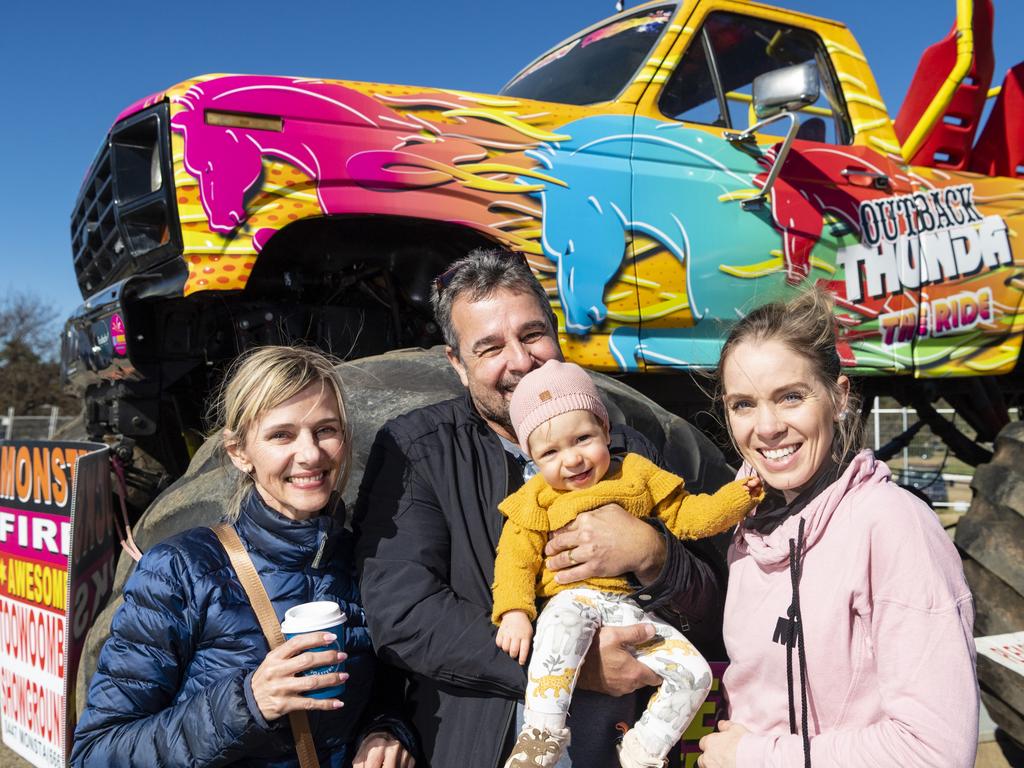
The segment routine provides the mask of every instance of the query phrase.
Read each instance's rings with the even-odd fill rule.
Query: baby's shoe
[[[640,742],[638,731],[634,728],[627,731],[617,746],[619,760],[621,768],[662,768],[667,765],[667,760],[651,756]]]
[[[525,723],[503,768],[551,768],[556,765],[569,741],[570,733],[568,728],[541,729]]]

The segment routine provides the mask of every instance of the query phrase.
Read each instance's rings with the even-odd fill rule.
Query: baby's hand
[[[752,498],[759,496],[762,492],[763,488],[763,484],[759,476],[754,475],[744,479],[744,484],[749,493]]]
[[[531,621],[525,612],[520,610],[512,610],[503,614],[496,637],[496,644],[514,659],[518,659],[520,665],[525,665],[530,651],[533,629]]]

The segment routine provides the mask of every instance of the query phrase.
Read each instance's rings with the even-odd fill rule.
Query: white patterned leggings
[[[635,727],[639,742],[651,756],[663,759],[677,742],[708,694],[713,679],[708,664],[681,632],[645,612],[628,596],[584,588],[561,591],[547,602],[537,620],[525,700],[525,722],[532,726],[551,729],[564,727],[579,668],[598,628],[602,626],[626,626],[643,623],[652,625],[656,631],[653,638],[635,649],[635,657],[664,680]]]

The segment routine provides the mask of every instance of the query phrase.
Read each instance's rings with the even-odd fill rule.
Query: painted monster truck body
[[[498,95],[328,80],[238,75],[202,75],[140,101],[120,114],[80,193],[72,225],[76,267],[86,304],[69,322],[63,358],[68,379],[86,393],[90,429],[164,441],[195,427],[211,369],[251,344],[304,339],[349,357],[438,339],[425,300],[431,276],[469,247],[498,242],[524,254],[552,297],[565,356],[591,368],[630,373],[713,366],[729,323],[755,305],[822,284],[836,296],[844,365],[882,389],[919,393],[921,380],[997,376],[1014,370],[1022,342],[1023,169],[1001,162],[974,173],[966,159],[933,154],[909,166],[861,50],[844,25],[734,0],[687,0],[632,8],[571,38],[527,67]],[[760,193],[779,149],[780,137],[761,132],[744,144],[729,135],[747,127],[751,81],[766,70],[816,60],[824,96],[800,114],[803,124],[764,207],[743,203]],[[180,445],[163,448],[160,459],[183,451]]]

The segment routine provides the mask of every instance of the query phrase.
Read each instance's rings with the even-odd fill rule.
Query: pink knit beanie
[[[550,359],[540,367],[526,374],[514,390],[510,405],[510,419],[522,450],[529,456],[528,438],[537,427],[546,421],[561,414],[576,410],[591,411],[609,430],[609,419],[607,410],[590,376],[578,365]]]

